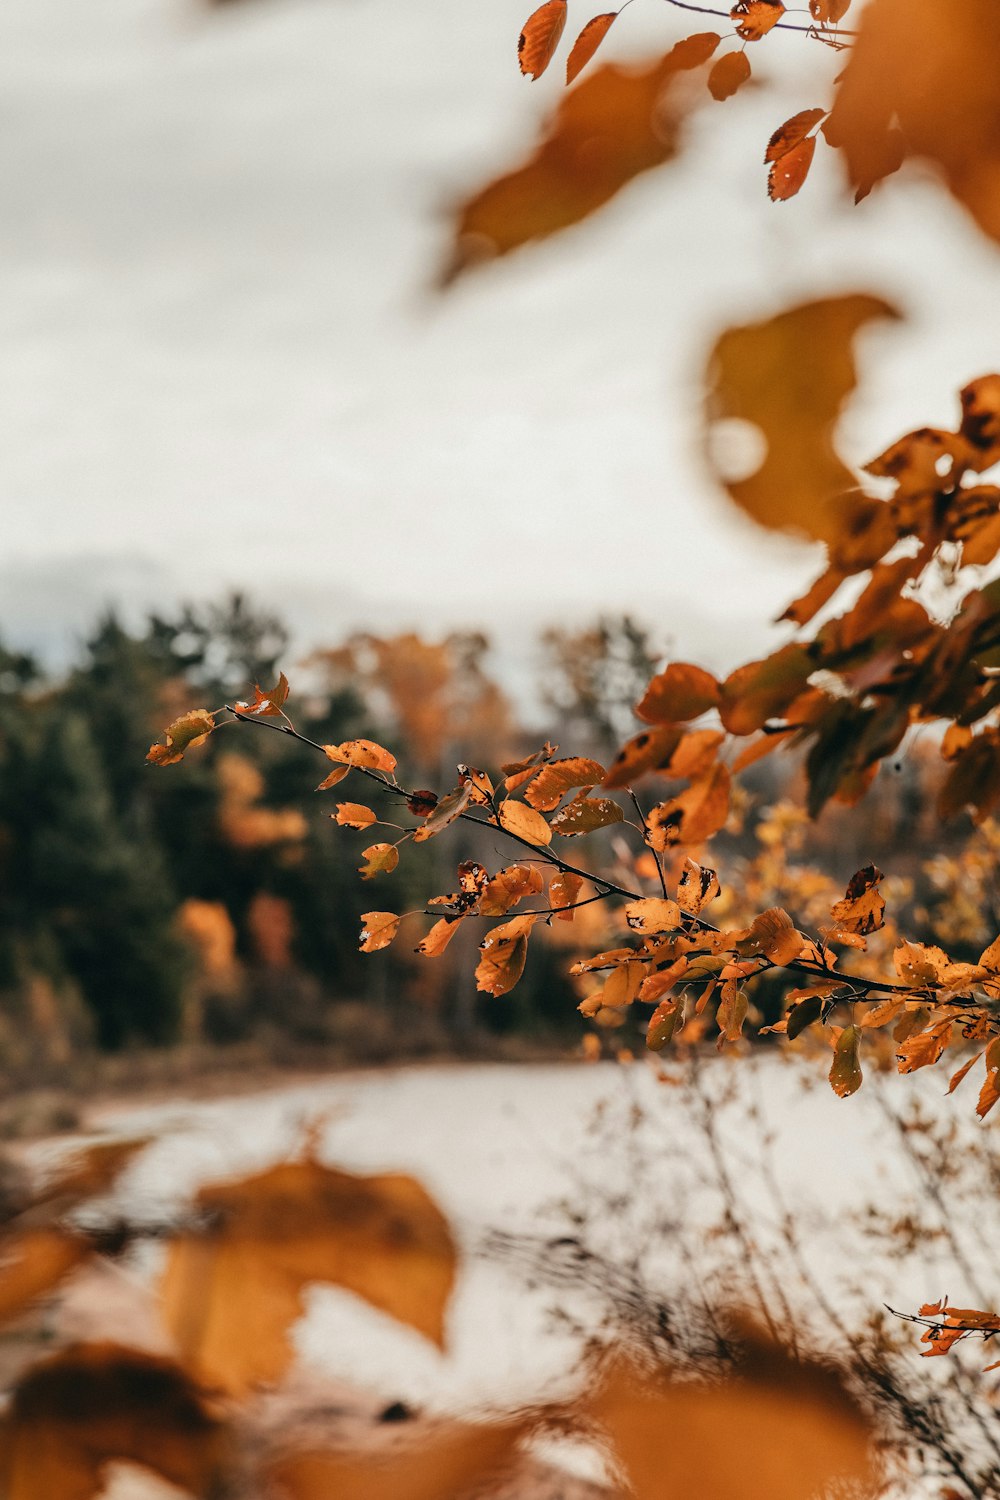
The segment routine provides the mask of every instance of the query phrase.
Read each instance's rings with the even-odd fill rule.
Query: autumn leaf
[[[653,934],[679,929],[683,923],[679,904],[675,901],[659,898],[646,898],[627,903],[624,910],[627,924],[632,929],[643,934]]]
[[[234,706],[235,710],[244,716],[265,717],[271,716],[280,717],[290,691],[288,680],[282,672],[275,687],[266,693],[255,683],[254,698],[249,702],[237,701]]]
[[[366,848],[363,852],[364,864],[359,867],[363,879],[371,879],[380,874],[393,872],[399,864],[399,849],[391,843],[380,842]]]
[[[516,863],[501,870],[486,883],[480,898],[478,909],[482,916],[502,916],[526,896],[541,893],[544,883],[541,873],[535,865]]]
[[[0,1325],[18,1316],[36,1299],[47,1294],[93,1253],[92,1242],[85,1235],[53,1226],[27,1229],[0,1238]]]
[[[334,768],[316,788],[317,791],[327,790],[339,784],[350,772],[351,766],[342,765]]]
[[[836,26],[850,8],[851,0],[809,0],[809,9],[813,19],[823,26]]]
[[[357,739],[337,745],[324,745],[324,752],[330,760],[340,764],[374,770],[390,775],[396,768],[396,757],[375,742],[365,739]]]
[[[638,717],[655,724],[669,724],[696,718],[709,709],[718,706],[720,699],[720,686],[714,675],[690,663],[671,663],[661,672],[653,677],[635,711]]]
[[[422,1435],[421,1439],[383,1453],[369,1446],[356,1453],[300,1451],[288,1453],[267,1467],[267,1479],[288,1500],[329,1500],[334,1497],[357,1497],[362,1500],[451,1500],[494,1484],[516,1459],[519,1441],[529,1429],[521,1418],[506,1421],[471,1423],[449,1422]]]
[[[375,813],[365,805],[354,803],[338,803],[337,811],[333,816],[340,825],[357,830],[361,830],[370,826],[378,821]]]
[[[779,967],[789,964],[799,957],[805,942],[803,936],[794,926],[788,912],[776,907],[767,910],[755,918],[744,939],[739,942],[737,951],[744,957],[760,954]]]
[[[591,797],[579,795],[553,815],[549,825],[551,831],[565,837],[581,836],[623,821],[624,813],[620,805],[610,798]]]
[[[595,16],[586,24],[574,43],[567,61],[566,84],[571,84],[594,55],[617,16],[618,11]]]
[[[729,813],[731,778],[727,766],[717,761],[702,779],[694,782],[676,797],[652,808],[647,818],[649,830],[648,841],[653,849],[660,851],[680,845],[699,843],[711,838],[725,823]]]
[[[761,728],[772,719],[779,718],[804,689],[815,668],[815,663],[804,647],[790,642],[766,659],[749,663],[734,670],[722,685],[722,699],[720,711],[723,724],[732,734],[747,735]]]
[[[202,1187],[193,1205],[203,1229],[179,1235],[171,1246],[163,1287],[164,1315],[183,1362],[207,1383],[237,1394],[282,1376],[293,1355],[287,1332],[302,1313],[305,1287],[320,1281],[340,1285],[444,1347],[444,1317],[455,1276],[456,1251],[446,1220],[424,1189],[413,1178],[397,1175],[360,1177],[307,1160],[285,1163],[243,1180]]]
[[[786,201],[798,193],[805,181],[815,153],[816,137],[810,135],[773,162],[768,177],[768,196],[773,201]]]
[[[547,821],[540,813],[520,802],[513,799],[508,799],[500,804],[497,815],[500,826],[507,832],[534,845],[545,846],[551,842],[552,833]]]
[[[208,710],[198,709],[185,714],[173,722],[165,732],[165,745],[152,745],[146,757],[149,763],[163,766],[179,762],[188,749],[201,743],[216,727],[213,715]]]
[[[605,768],[599,763],[589,758],[575,757],[550,762],[541,768],[533,778],[524,793],[525,801],[538,812],[552,811],[568,791],[581,787],[591,787],[601,782],[606,774]]]
[[[842,1098],[852,1095],[861,1087],[863,1077],[859,1059],[861,1032],[856,1025],[848,1025],[841,1031],[835,1042],[834,1057],[829,1076],[829,1080],[835,1093]]]
[[[654,771],[668,772],[674,754],[685,734],[679,726],[672,724],[642,731],[631,739],[618,751],[602,783],[606,789],[616,789],[630,786],[644,775]]]
[[[547,0],[525,22],[518,41],[518,56],[521,73],[536,79],[543,74],[553,57],[565,25],[567,14],[567,0]]]
[[[462,922],[463,917],[443,917],[436,922],[418,945],[415,951],[424,956],[438,956],[443,953],[456,934]]]
[[[398,932],[400,917],[390,912],[369,912],[362,915],[362,928],[359,941],[360,951],[368,953],[377,951],[390,945]]]
[[[653,1052],[661,1052],[669,1044],[683,1019],[683,1009],[675,1002],[665,1000],[659,1004],[648,1022],[645,1039],[647,1049]]]
[[[705,62],[720,40],[714,32],[684,39],[668,53],[643,67],[604,66],[592,72],[563,98],[533,156],[525,164],[498,178],[469,199],[458,212],[452,257],[441,279],[445,287],[471,268],[571,226],[600,209],[636,176],[666,163],[678,153],[683,122],[695,103],[681,84],[684,72]]]
[[[470,804],[474,791],[474,784],[470,780],[463,783],[454,791],[440,800],[427,816],[425,822],[413,833],[413,843],[423,842],[437,835],[462,815]]]
[[[610,1008],[624,1008],[632,1004],[637,997],[646,974],[646,965],[639,961],[631,959],[613,969],[599,995],[599,1003]]]
[[[851,876],[844,899],[832,906],[832,917],[848,932],[865,936],[883,926],[885,902],[878,890],[878,884],[884,877],[875,865],[868,865]]]
[[[744,477],[729,477],[716,467],[717,475],[735,502],[758,523],[772,529],[794,530],[820,540],[836,542],[845,524],[844,511],[832,502],[857,482],[834,450],[832,431],[857,380],[851,341],[867,322],[899,316],[884,300],[856,293],[799,305],[760,323],[731,329],[719,338],[709,360],[706,434],[710,437],[716,423],[736,419],[758,429],[766,448],[759,465]]]
[[[106,1490],[111,1463],[128,1462],[147,1468],[190,1495],[219,1494],[233,1445],[226,1427],[208,1408],[201,1393],[174,1361],[112,1343],[75,1344],[31,1366],[15,1386],[0,1432],[0,1487],[6,1500],[94,1500]]]
[[[438,805],[439,800],[437,794],[429,790],[421,789],[413,792],[407,799],[407,807],[412,815],[423,818],[429,817]]]
[[[731,10],[730,17],[736,24],[737,34],[745,41],[757,41],[769,32],[779,21],[785,11],[785,7],[781,0],[740,0]]]
[[[549,883],[549,905],[556,910],[556,921],[573,922],[575,912],[571,909],[578,898],[583,884],[583,877],[571,872],[559,872]]]
[[[749,59],[743,51],[726,53],[713,66],[709,73],[707,82],[708,88],[714,99],[722,101],[732,96],[751,76],[751,67]]]
[[[709,1500],[800,1500],[826,1491],[839,1481],[867,1485],[872,1479],[868,1426],[839,1381],[826,1366],[797,1360],[777,1346],[754,1337],[734,1378],[715,1384],[641,1374],[621,1358],[610,1367],[600,1387],[588,1396],[588,1406],[614,1446],[636,1500],[663,1500],[666,1496],[704,1497]]]
[[[532,914],[525,914],[493,928],[480,944],[482,956],[475,972],[478,990],[497,996],[508,993],[518,981],[524,969],[529,935],[537,917]]]
[[[691,859],[685,859],[683,870],[677,886],[677,901],[682,911],[697,916],[703,908],[719,895],[721,889],[717,874],[714,870],[700,865]]]

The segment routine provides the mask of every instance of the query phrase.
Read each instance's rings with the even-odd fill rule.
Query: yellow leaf
[[[675,930],[682,925],[681,909],[676,901],[659,898],[648,898],[626,903],[625,914],[627,925],[634,930],[644,934],[652,934]]]
[[[480,945],[482,957],[475,971],[478,990],[498,996],[508,993],[515,985],[523,972],[526,959],[528,938],[537,916],[527,913],[492,929]]]
[[[177,719],[165,731],[166,745],[152,745],[146,758],[150,764],[167,765],[181,761],[186,750],[201,743],[216,727],[213,715],[208,710],[198,709],[190,712]]]
[[[393,872],[397,868],[399,861],[398,847],[390,843],[380,842],[366,848],[363,852],[364,864],[359,867],[363,879],[370,879],[380,874]]]
[[[323,749],[327,757],[336,763],[379,771],[390,775],[396,768],[396,757],[375,742],[365,739],[357,739],[336,745],[325,745]]]
[[[541,814],[525,804],[512,799],[508,799],[501,803],[498,812],[499,825],[507,832],[537,846],[545,846],[551,842],[552,833],[548,823]]]
[[[361,921],[363,925],[360,936],[360,952],[374,952],[389,946],[398,932],[400,917],[392,912],[376,912],[363,913]]]
[[[366,828],[377,822],[376,814],[367,806],[354,803],[338,803],[337,812],[333,815],[338,824],[354,829],[359,830]]]
[[[591,787],[602,781],[606,773],[604,767],[592,759],[576,757],[552,761],[542,767],[533,778],[524,793],[525,801],[538,812],[553,811],[567,791],[580,787]]]

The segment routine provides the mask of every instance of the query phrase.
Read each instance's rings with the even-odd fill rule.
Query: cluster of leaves
[[[474,1422],[440,1422],[415,1442],[387,1452],[344,1448],[314,1435],[308,1445],[245,1439],[254,1428],[252,1397],[283,1379],[293,1359],[288,1331],[302,1314],[305,1288],[318,1282],[340,1285],[444,1349],[446,1316],[458,1266],[455,1242],[441,1211],[418,1183],[403,1175],[358,1176],[320,1164],[309,1144],[304,1155],[249,1177],[202,1187],[183,1220],[155,1228],[167,1251],[159,1293],[170,1355],[103,1339],[67,1345],[30,1365],[16,1380],[0,1423],[0,1485],[7,1500],[96,1500],[116,1462],[137,1464],[197,1497],[208,1497],[239,1488],[301,1500],[348,1492],[404,1500],[448,1500],[508,1473],[530,1436],[547,1426],[603,1432],[638,1495],[687,1494],[694,1474],[710,1478],[714,1496],[791,1497],[840,1476],[867,1483],[872,1475],[868,1427],[837,1378],[752,1334],[744,1336],[739,1373],[723,1385],[672,1381],[663,1371],[642,1371],[621,1357],[597,1371],[572,1403]],[[148,1141],[99,1142],[64,1162],[46,1182],[20,1181],[0,1230],[0,1325],[12,1322],[94,1256],[118,1255],[151,1230],[126,1219],[104,1222],[96,1207]],[[749,1488],[739,1456],[763,1432],[772,1434]],[[711,1457],[702,1434],[722,1422],[733,1441]],[[659,1437],[666,1423],[680,1434],[665,1454]]]
[[[581,907],[617,904],[616,942],[578,960],[570,971],[588,985],[579,1009],[600,1026],[631,1005],[651,1006],[645,1044],[659,1052],[690,1026],[695,1040],[711,1003],[722,1043],[739,1039],[747,1019],[749,982],[778,969],[789,975],[788,1014],[769,1029],[793,1039],[809,1026],[825,1025],[834,1049],[830,1085],[843,1097],[862,1085],[860,1050],[865,1031],[891,1025],[901,1073],[937,1063],[957,1036],[981,1046],[951,1079],[954,1088],[985,1055],[978,1111],[984,1116],[1000,1096],[1000,939],[988,945],[976,963],[955,961],[939,947],[901,940],[894,950],[892,978],[852,972],[850,959],[885,922],[879,871],[872,865],[857,872],[815,936],[803,932],[785,909],[771,906],[742,927],[719,930],[704,913],[721,888],[715,870],[692,857],[726,825],[736,773],[784,746],[804,752],[809,811],[815,815],[830,798],[855,804],[911,726],[946,721],[940,750],[949,768],[937,801],[943,817],[967,808],[980,820],[1000,806],[1000,584],[987,583],[964,594],[950,618],[936,618],[920,594],[967,565],[983,566],[1000,550],[1000,488],[978,480],[1000,457],[1000,377],[990,375],[965,387],[958,430],[921,429],[906,436],[866,467],[887,493],[859,490],[829,444],[830,428],[853,377],[849,337],[874,307],[848,296],[724,335],[713,355],[712,415],[755,420],[767,437],[767,459],[759,472],[729,485],[739,504],[769,525],[795,524],[827,542],[828,564],[811,589],[784,612],[799,628],[810,625],[846,579],[868,575],[852,605],[765,659],[736,668],[723,682],[694,663],[672,663],[652,678],[635,710],[647,727],[624,743],[607,768],[589,757],[561,756],[550,742],[493,778],[484,770],[460,765],[456,787],[444,794],[399,785],[394,755],[368,739],[314,747],[335,765],[319,789],[336,787],[354,770],[404,805],[413,822],[363,850],[362,875],[370,880],[397,867],[401,846],[426,842],[460,819],[518,847],[519,859],[491,871],[476,859],[459,864],[454,889],[432,897],[425,909],[437,918],[416,947],[421,955],[441,954],[470,919],[488,920],[475,977],[481,992],[507,995],[524,971],[531,934],[539,923],[572,922]],[[806,331],[822,355],[811,408],[793,425],[780,388],[759,378]],[[562,854],[565,841],[629,825],[644,846],[631,863],[632,884]],[[234,704],[230,713],[301,739],[285,712],[288,683],[282,676],[274,690]],[[363,916],[362,952],[386,949],[409,914],[374,909]],[[198,712],[171,726],[151,760],[176,760],[185,735],[201,735],[215,720]],[[366,803],[343,802],[333,816],[341,826],[368,831],[382,820]],[[643,811],[634,788],[650,776],[666,780],[669,794]],[[806,467],[805,452],[829,457]]]
[[[810,0],[810,24],[791,23],[781,0],[740,0],[730,12],[707,9],[732,23],[730,33],[702,32],[680,40],[668,53],[639,68],[605,64],[582,79],[557,109],[533,158],[476,192],[460,209],[446,282],[476,265],[561,230],[595,212],[637,175],[667,162],[679,153],[683,123],[702,98],[728,99],[752,76],[748,48],[790,30],[804,33],[838,51],[850,47],[828,103],[806,107],[778,126],[762,150],[771,200],[789,200],[803,186],[820,138],[840,154],[851,189],[858,201],[908,160],[928,162],[987,236],[1000,240],[1000,154],[995,80],[1000,62],[1000,21],[991,0],[970,0],[956,10],[929,0],[868,0],[854,32],[841,27],[851,0]],[[547,0],[525,23],[517,47],[522,72],[540,77],[555,54],[567,17],[567,0]],[[620,11],[593,16],[579,35],[567,59],[567,82],[572,82],[594,56]],[[704,92],[690,87],[692,71],[706,69]]]

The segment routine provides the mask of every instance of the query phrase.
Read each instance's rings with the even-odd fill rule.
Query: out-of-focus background
[[[557,71],[530,85],[515,65],[522,0],[406,6],[375,0],[5,2],[0,15],[0,315],[4,356],[0,371],[0,710],[1,1052],[9,1068],[60,1068],[87,1046],[114,1048],[195,1038],[237,1043],[263,1024],[310,1043],[333,1032],[381,1055],[478,1033],[573,1027],[574,998],[553,949],[505,1003],[474,997],[467,953],[431,966],[407,954],[359,960],[356,916],[369,906],[417,905],[464,847],[431,845],[440,866],[361,885],[355,846],[309,790],[322,773],[291,747],[234,728],[169,772],[146,767],[145,749],[178,711],[218,704],[286,668],[299,727],[324,742],[363,732],[394,743],[413,782],[448,786],[456,757],[494,763],[551,735],[570,748],[610,754],[645,678],[669,652],[724,670],[782,635],[770,622],[819,562],[806,544],[757,532],[713,486],[703,459],[700,412],[705,354],[721,329],[845,287],[887,296],[906,316],[861,338],[862,395],[842,422],[841,451],[858,464],[917,423],[954,423],[956,387],[995,364],[996,257],[931,181],[908,168],[855,211],[844,199],[835,161],[821,159],[794,203],[769,205],[759,156],[775,122],[811,103],[839,67],[836,53],[799,35],[774,35],[741,96],[693,115],[679,161],[638,180],[586,224],[436,292],[457,201],[524,154],[561,92]],[[833,818],[815,836],[820,862],[838,877],[918,823],[920,757],[884,773],[863,851]],[[627,8],[604,47],[609,59],[641,56],[699,28],[684,13],[643,1]],[[897,848],[892,869],[914,878],[913,903],[934,904],[933,877]],[[748,808],[731,841],[732,859],[752,858],[762,813]],[[783,795],[761,775],[759,808]]]

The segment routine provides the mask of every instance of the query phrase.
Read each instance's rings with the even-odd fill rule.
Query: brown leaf
[[[772,164],[768,177],[768,196],[773,201],[786,201],[796,195],[804,184],[815,153],[816,137],[811,135],[789,150]]]
[[[446,286],[467,270],[533,241],[557,233],[600,209],[637,175],[666,163],[678,152],[682,126],[694,103],[680,83],[682,72],[705,61],[719,41],[715,33],[686,39],[664,56],[643,67],[606,65],[593,71],[563,98],[532,158],[522,166],[490,183],[460,207],[451,261],[441,279]]]
[[[111,1343],[76,1344],[32,1366],[15,1387],[0,1437],[0,1487],[6,1500],[93,1500],[106,1489],[109,1464],[125,1461],[143,1466],[189,1494],[203,1496],[219,1493],[232,1446],[225,1425],[209,1412],[199,1391],[173,1361]]]
[[[206,1186],[196,1195],[195,1208],[206,1224],[203,1232],[180,1235],[171,1246],[163,1288],[165,1318],[183,1360],[203,1381],[236,1394],[281,1377],[293,1356],[287,1332],[303,1311],[303,1292],[312,1282],[332,1282],[347,1289],[444,1347],[444,1317],[455,1276],[456,1250],[446,1220],[424,1189],[411,1178],[402,1175],[358,1176],[308,1161],[287,1162],[240,1181]]]
[[[508,993],[521,977],[525,965],[528,940],[537,915],[525,914],[493,928],[479,946],[483,955],[475,971],[478,990],[498,996]]]
[[[551,842],[552,833],[548,823],[542,814],[522,802],[510,798],[500,804],[497,815],[499,824],[505,831],[534,845],[543,847]]]
[[[950,961],[947,954],[938,947],[929,947],[922,944],[904,941],[894,950],[893,957],[895,970],[899,978],[908,986],[936,985],[941,982],[945,969]]]
[[[400,921],[400,917],[393,913],[376,911],[362,914],[362,928],[359,941],[360,951],[369,953],[388,947],[397,935]]]
[[[370,826],[378,821],[375,813],[365,805],[353,803],[338,803],[336,812],[333,816],[340,825],[357,830],[361,830]]]
[[[432,814],[438,805],[439,799],[435,792],[424,789],[414,790],[407,800],[407,808],[413,816],[427,818]]]
[[[453,1421],[424,1435],[420,1440],[381,1454],[367,1447],[357,1453],[293,1452],[269,1466],[267,1476],[289,1500],[329,1500],[333,1497],[357,1497],[362,1500],[456,1500],[474,1490],[478,1493],[487,1481],[495,1482],[517,1457],[517,1444],[528,1428],[521,1418],[504,1422],[458,1424]]]
[[[165,731],[166,744],[151,746],[146,758],[149,763],[163,766],[179,762],[188,749],[201,743],[216,727],[213,716],[208,710],[198,709],[190,712],[177,719]]]
[[[834,1057],[829,1074],[829,1080],[835,1093],[842,1098],[852,1095],[861,1087],[863,1076],[859,1059],[861,1032],[857,1026],[849,1025],[842,1030],[835,1043]]]
[[[687,663],[671,663],[661,672],[653,677],[635,711],[640,718],[655,724],[670,724],[695,718],[720,703],[720,685],[714,676],[700,667]]]
[[[757,469],[745,477],[731,478],[716,472],[735,502],[757,522],[772,529],[791,530],[834,543],[846,526],[844,509],[832,503],[838,495],[856,486],[854,476],[836,454],[832,440],[834,427],[857,379],[851,344],[859,329],[872,320],[899,316],[886,302],[857,293],[799,305],[763,322],[729,330],[718,339],[708,365],[707,430],[720,421],[737,418],[759,429],[767,448]]]
[[[885,903],[878,890],[878,882],[885,878],[875,865],[868,865],[854,874],[849,882],[844,899],[834,904],[831,915],[847,932],[865,936],[883,926]]]
[[[960,434],[975,451],[975,462],[969,465],[978,473],[992,466],[1000,459],[1000,374],[990,374],[972,381],[961,390],[962,415]]]
[[[566,81],[567,85],[571,84],[594,55],[617,16],[617,11],[594,16],[585,26],[578,36],[568,57]]]
[[[624,821],[624,813],[620,805],[610,798],[590,797],[580,794],[553,815],[549,825],[552,832],[565,837],[581,836],[611,825]]]
[[[524,793],[525,801],[538,812],[553,811],[567,791],[581,787],[591,787],[601,782],[606,774],[604,766],[592,759],[577,757],[567,759],[555,760],[542,767],[531,781]]]
[[[745,957],[761,954],[779,967],[787,965],[799,957],[805,942],[803,936],[794,926],[787,912],[777,907],[766,910],[755,918],[745,938],[739,943],[738,952]]]
[[[643,934],[653,934],[676,930],[682,926],[681,909],[676,901],[659,898],[646,898],[627,903],[624,910],[627,924],[632,929]]]
[[[390,843],[380,842],[366,848],[363,852],[364,864],[359,867],[363,879],[371,879],[380,874],[393,872],[397,868],[399,861],[398,847]]]
[[[275,687],[266,693],[255,683],[254,698],[249,702],[237,701],[234,706],[237,711],[244,715],[260,717],[272,716],[280,717],[289,693],[289,685],[284,673],[281,673]]]
[[[950,1042],[954,1024],[953,1019],[945,1018],[927,1029],[909,1037],[899,1047],[897,1054],[897,1066],[899,1074],[907,1074],[926,1066],[936,1064]]]
[[[567,16],[567,0],[547,0],[525,22],[518,41],[518,57],[521,73],[536,79],[542,75],[550,63],[562,34]]]
[[[357,739],[337,745],[323,745],[324,752],[330,760],[341,764],[375,770],[389,775],[396,769],[396,757],[375,742],[365,739]]]
[[[852,0],[809,0],[810,13],[815,21],[824,26],[837,25],[846,13],[850,6]]]
[[[804,647],[790,642],[768,658],[738,667],[723,683],[720,713],[726,729],[736,735],[747,735],[761,728],[770,720],[782,717],[787,709],[802,692],[816,666]]]
[[[708,867],[703,867],[689,858],[684,861],[683,871],[677,886],[677,901],[682,910],[691,915],[698,915],[702,909],[720,894],[721,887],[716,872]]]
[[[600,1389],[589,1399],[595,1417],[609,1434],[637,1500],[663,1500],[669,1496],[725,1500],[796,1500],[825,1491],[838,1480],[866,1482],[872,1480],[866,1423],[836,1377],[826,1367],[798,1360],[774,1345],[754,1339],[735,1378],[716,1384],[643,1376],[621,1360],[610,1369]]]
[[[722,101],[732,96],[751,76],[751,65],[745,52],[741,51],[724,54],[713,66],[709,73],[707,82],[710,93],[718,101]]]
[[[737,34],[745,41],[758,41],[776,25],[785,11],[785,7],[781,0],[739,0],[730,13],[730,17],[736,24]]]

